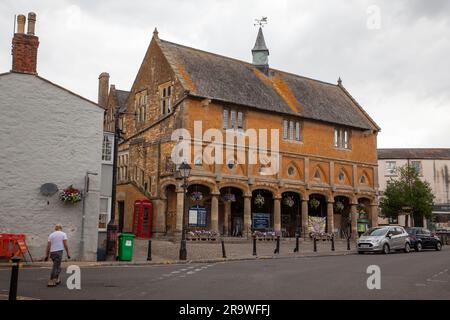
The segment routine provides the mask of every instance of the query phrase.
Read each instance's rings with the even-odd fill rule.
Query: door
[[[433,246],[431,236],[431,232],[429,230],[425,229],[421,229],[421,231],[423,239],[422,243],[423,247],[431,247]]]

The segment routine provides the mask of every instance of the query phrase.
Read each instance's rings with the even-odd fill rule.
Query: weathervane
[[[260,19],[255,19],[256,23],[254,23],[254,27],[255,26],[259,25],[260,27],[264,27],[264,25],[268,23],[267,21],[267,17],[263,17]]]

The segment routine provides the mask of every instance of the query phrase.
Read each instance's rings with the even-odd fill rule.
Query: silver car
[[[386,226],[382,227],[371,228],[358,239],[357,248],[359,254],[366,252],[381,252],[387,254],[392,251],[397,250],[402,250],[407,253],[411,252],[410,251],[410,240],[408,234],[403,227],[399,226]]]

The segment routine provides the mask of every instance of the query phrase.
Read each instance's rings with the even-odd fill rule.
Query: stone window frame
[[[282,123],[282,136],[283,140],[291,142],[301,142],[303,141],[303,137],[302,132],[303,124],[301,120],[290,118],[283,118]]]
[[[172,81],[168,81],[158,85],[158,94],[159,104],[160,116],[162,117],[167,115],[173,112],[173,95],[174,87]]]
[[[245,131],[245,113],[241,108],[229,107],[225,107],[223,108],[222,119],[222,129],[227,130]]]
[[[351,150],[352,146],[351,147],[351,142],[352,132],[350,128],[341,126],[335,126],[334,129],[333,141],[333,145],[336,149],[345,150]]]
[[[135,94],[135,102],[134,100],[136,115],[136,123],[139,125],[144,123],[147,119],[148,92],[147,89],[143,89]]]
[[[287,172],[288,176],[291,177],[295,176],[296,172],[296,168],[295,167],[291,165],[291,166],[288,167]],[[292,170],[292,172],[289,171]]]

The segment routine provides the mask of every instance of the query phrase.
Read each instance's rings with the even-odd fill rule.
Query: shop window
[[[99,231],[106,231],[107,227],[108,222],[109,223],[111,215],[110,211],[111,203],[111,198],[109,197],[101,197],[100,200],[100,208],[99,221],[98,225]]]

